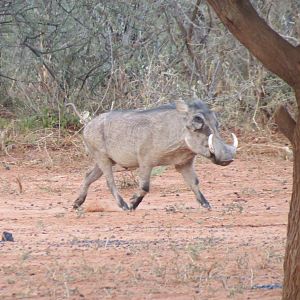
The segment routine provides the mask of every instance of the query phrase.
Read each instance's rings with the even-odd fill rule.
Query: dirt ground
[[[42,160],[36,159],[37,150],[29,150],[23,158],[2,156],[0,168],[0,233],[7,231],[13,234],[14,242],[0,242],[0,299],[261,299],[280,299],[283,274],[283,263],[288,211],[292,186],[292,162],[277,154],[242,154],[228,167],[217,166],[206,160],[198,159],[196,168],[201,182],[201,190],[212,205],[211,211],[199,207],[192,192],[187,188],[181,177],[172,167],[156,169],[153,173],[150,193],[135,212],[125,212],[120,210],[109,193],[103,178],[92,185],[83,209],[76,212],[72,210],[72,204],[76,197],[84,174],[88,168],[89,162],[80,156],[72,162],[54,163],[48,150],[46,157],[52,161],[51,167]],[[117,172],[117,178],[121,193],[127,202],[135,190],[132,174]]]

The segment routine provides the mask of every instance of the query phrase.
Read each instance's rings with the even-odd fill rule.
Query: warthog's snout
[[[212,161],[216,164],[222,166],[226,166],[230,164],[230,163],[234,161],[234,159],[230,160],[222,161],[217,160],[213,154],[212,157]]]
[[[214,163],[218,165],[225,166],[226,166],[231,163],[234,159],[238,145],[238,140],[236,136],[232,132],[233,141],[233,145],[228,145],[218,136],[211,134],[208,139],[208,146],[211,154],[211,158]]]

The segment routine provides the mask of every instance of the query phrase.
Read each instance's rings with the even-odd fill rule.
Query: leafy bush
[[[33,115],[24,117],[18,120],[17,125],[21,131],[25,131],[40,128],[58,128],[63,129],[78,130],[82,126],[79,121],[78,117],[68,113],[60,113],[56,111],[52,111],[46,107],[40,114]]]

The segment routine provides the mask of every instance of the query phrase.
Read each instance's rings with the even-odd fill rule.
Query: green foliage
[[[26,117],[19,119],[17,123],[19,129],[22,131],[24,130],[25,131],[37,128],[38,126],[37,127],[36,117],[34,116],[26,116]]]
[[[0,129],[4,129],[8,127],[10,123],[11,122],[7,119],[3,118],[0,117]]]
[[[166,168],[165,166],[161,166],[153,168],[151,172],[151,176],[159,176],[163,174],[165,172]]]
[[[78,117],[68,113],[62,112],[64,113],[59,114],[59,112],[52,111],[46,108],[39,114],[34,115],[30,116],[26,116],[18,120],[18,126],[21,131],[25,131],[40,128],[56,128],[76,130],[82,126],[79,121]]]

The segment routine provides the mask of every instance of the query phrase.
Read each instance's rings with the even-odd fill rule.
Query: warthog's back
[[[183,129],[182,118],[173,106],[167,105],[159,108],[141,111],[115,111],[103,114],[91,121],[87,126],[84,132],[84,138],[87,145],[91,152],[99,150],[107,155],[113,161],[125,167],[137,167],[139,163],[139,158],[147,159],[151,165],[166,164],[165,157],[169,157],[172,151],[177,151],[180,146],[184,144],[182,137],[184,128]]]

